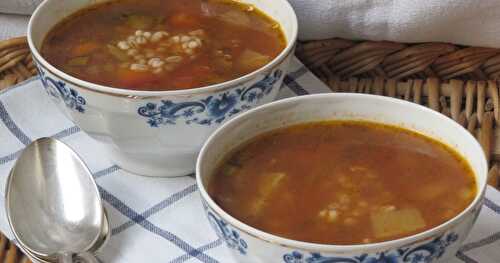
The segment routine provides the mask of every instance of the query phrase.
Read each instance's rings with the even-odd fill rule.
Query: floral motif
[[[237,250],[241,255],[246,255],[246,251],[248,247],[247,243],[243,240],[238,232],[230,227],[227,222],[222,219],[218,219],[211,211],[207,211],[208,218],[210,222],[216,230],[218,236],[224,240],[229,248]]]
[[[59,80],[55,80],[50,77],[46,75],[44,71],[37,67],[37,70],[40,76],[40,79],[48,94],[53,97],[57,99],[61,99],[65,104],[69,108],[77,111],[84,114],[85,110],[86,100],[75,90],[71,88],[66,87],[66,83]]]
[[[440,236],[428,243],[412,248],[402,248],[395,250],[388,251],[371,255],[365,254],[351,258],[343,257],[333,257],[323,256],[319,253],[311,253],[309,257],[304,255],[300,252],[296,251],[284,255],[283,259],[285,263],[396,263],[400,262],[415,263],[426,263],[431,262],[442,257],[447,247],[458,240],[458,234],[454,233],[450,233],[446,236]]]
[[[202,99],[198,101],[176,103],[170,100],[163,100],[159,103],[148,103],[138,109],[138,114],[144,117],[148,118],[147,123],[152,127],[160,127],[160,125],[173,125],[182,120],[186,124],[196,124],[209,126],[213,124],[220,123],[236,114],[249,109],[271,92],[275,84],[281,79],[283,72],[278,69],[260,81],[247,88],[243,87],[234,89]]]

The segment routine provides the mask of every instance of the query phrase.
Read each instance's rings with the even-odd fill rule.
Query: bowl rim
[[[282,9],[285,9],[291,20],[291,33],[290,37],[286,39],[286,47],[270,62],[264,66],[241,77],[217,84],[202,87],[180,90],[154,91],[145,91],[122,89],[94,83],[74,77],[58,69],[47,61],[41,54],[34,43],[33,36],[33,29],[38,26],[35,22],[43,17],[48,11],[44,12],[45,6],[50,2],[56,0],[45,0],[36,8],[29,21],[27,31],[28,46],[33,56],[35,61],[39,63],[52,74],[57,76],[68,82],[81,88],[88,89],[106,94],[140,97],[159,97],[173,95],[194,95],[206,93],[214,93],[228,89],[251,80],[257,76],[271,71],[282,62],[286,60],[289,55],[293,52],[298,38],[298,18],[291,4],[286,0],[273,0],[279,3]],[[85,7],[93,6],[94,2],[89,2]],[[275,19],[275,17],[266,13],[270,18]],[[67,16],[57,21],[60,22],[66,18]],[[48,28],[47,33],[51,30]],[[241,1],[245,4],[245,0]],[[73,14],[78,11],[74,11]],[[83,8],[77,9],[82,10]]]
[[[421,105],[399,99],[377,95],[348,93],[324,93],[293,97],[280,100],[252,109],[239,115],[225,123],[214,132],[206,141],[201,150],[196,163],[196,182],[202,198],[205,203],[217,214],[235,228],[247,234],[263,241],[281,246],[299,250],[322,252],[351,252],[355,250],[377,250],[383,248],[392,248],[416,243],[427,239],[460,223],[462,219],[476,208],[484,198],[487,185],[487,178],[488,166],[484,152],[478,141],[466,130],[453,120],[440,113]],[[381,102],[410,106],[415,110],[421,111],[439,118],[453,126],[464,135],[464,140],[468,140],[472,142],[474,148],[476,148],[480,151],[481,166],[485,167],[486,171],[485,175],[474,174],[477,182],[477,192],[473,201],[463,210],[454,217],[443,223],[427,230],[413,235],[396,239],[381,242],[366,244],[338,245],[315,243],[295,240],[282,237],[268,233],[246,224],[232,216],[215,203],[208,193],[202,181],[201,168],[202,164],[209,149],[218,136],[229,127],[258,112],[267,112],[280,105],[292,103],[296,101],[305,100],[313,101],[324,98],[348,98],[377,100]],[[485,177],[482,184],[480,184],[481,175]]]

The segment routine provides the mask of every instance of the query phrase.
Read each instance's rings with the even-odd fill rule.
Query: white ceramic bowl
[[[217,233],[225,242],[239,262],[274,262],[297,263],[342,262],[348,263],[403,262],[419,263],[424,262],[442,262],[454,255],[469,232],[480,211],[486,186],[487,163],[481,147],[468,132],[452,120],[423,106],[400,100],[380,96],[356,94],[343,94],[339,93],[304,96],[278,101],[249,111],[226,123],[211,136],[202,149],[197,162],[197,182],[208,219]],[[472,167],[476,177],[478,188],[478,193],[473,202],[460,214],[443,224],[424,232],[404,238],[385,242],[362,245],[325,245],[296,241],[269,234],[242,223],[224,211],[211,199],[206,190],[207,184],[217,165],[226,154],[243,142],[258,135],[277,128],[305,122],[337,119],[347,119],[366,120],[396,125],[420,132],[438,140],[454,148],[465,157]]]
[[[263,68],[237,79],[217,85],[187,90],[154,92],[117,89],[83,81],[66,74],[48,63],[40,54],[40,48],[47,33],[64,18],[85,7],[105,0],[73,0],[69,1],[45,0],[37,9],[31,18],[28,29],[28,41],[44,87],[62,111],[84,131],[105,146],[110,158],[123,168],[137,174],[152,176],[182,176],[193,172],[197,155],[204,141],[221,123],[242,112],[259,105],[273,101],[278,92],[288,68],[290,59],[293,55],[298,30],[296,15],[287,0],[242,0],[242,2],[252,4],[273,18],[281,24],[287,40],[287,46],[275,59]]]

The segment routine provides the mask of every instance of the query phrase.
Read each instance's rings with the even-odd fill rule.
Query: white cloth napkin
[[[46,94],[37,78],[33,78],[16,87],[0,93],[0,231],[12,238],[5,216],[4,201],[6,178],[21,150],[34,139],[44,136],[50,136],[60,139],[75,149],[88,165],[94,175],[109,215],[113,234],[108,244],[98,256],[105,263],[168,262],[174,263],[189,262],[233,262],[222,240],[218,239],[205,217],[194,179],[190,177],[174,178],[150,178],[137,176],[123,171],[113,164],[102,153],[101,147],[76,127],[58,111]],[[451,262],[469,262],[498,263],[500,256],[500,193],[490,187],[487,193],[487,202],[463,250]],[[280,98],[316,93],[325,93],[331,91],[315,77],[295,59],[290,72],[285,79],[285,84],[280,94]]]
[[[9,14],[0,14],[0,41],[2,40],[20,36],[25,36],[26,34],[29,18],[28,16]],[[1,2],[5,0],[0,0]]]
[[[0,40],[26,35],[26,28],[28,25],[29,16],[25,16],[31,14],[42,1],[43,0],[0,0]]]
[[[29,15],[35,10],[37,5],[43,1],[41,0],[0,0],[0,40],[26,35],[28,20],[29,22]]]
[[[26,15],[31,13],[35,10],[37,5],[43,1],[41,0],[1,0],[0,3],[0,13],[22,14]]]
[[[462,0],[329,0],[288,0],[294,6],[299,18],[300,28],[299,38],[305,40],[337,37],[351,39],[380,40],[389,40],[401,42],[425,42],[429,41],[444,42],[476,46],[483,46],[500,47],[500,0],[482,0],[478,1]]]

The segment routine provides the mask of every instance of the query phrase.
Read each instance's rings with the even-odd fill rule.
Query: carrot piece
[[[87,55],[98,49],[100,46],[98,43],[94,42],[86,42],[79,45],[74,46],[74,47],[71,52],[74,57],[78,57]]]
[[[174,27],[179,28],[192,28],[199,27],[200,23],[199,19],[196,16],[185,13],[177,13],[169,18],[169,24]]]
[[[119,81],[120,85],[126,88],[137,88],[137,87],[148,83],[154,81],[157,77],[153,74],[149,72],[140,72],[134,71],[127,69],[120,68],[116,73],[117,80]]]

